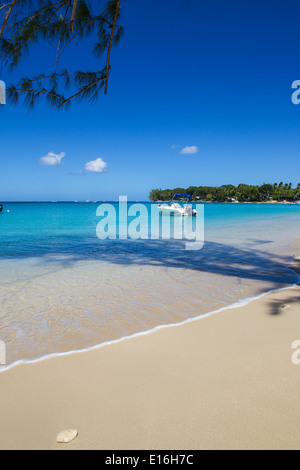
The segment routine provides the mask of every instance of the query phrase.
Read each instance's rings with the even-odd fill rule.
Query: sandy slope
[[[242,307],[230,309],[209,317],[174,327],[165,328],[143,336],[136,337],[90,351],[62,357],[55,357],[36,363],[17,366],[0,374],[0,449],[150,449],[300,449],[299,419],[300,413],[300,367],[292,363],[292,343],[300,337],[300,287],[269,294]],[[79,437],[69,445],[56,444],[55,440],[57,432],[70,427],[79,429]]]

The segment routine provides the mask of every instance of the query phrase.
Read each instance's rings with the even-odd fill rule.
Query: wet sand
[[[89,351],[49,358],[35,363],[18,365],[0,374],[0,449],[135,449],[193,450],[198,449],[300,449],[299,425],[300,405],[299,399],[300,367],[292,363],[292,343],[300,338],[299,310],[300,306],[300,286],[268,294],[243,306],[226,310],[211,316],[180,325],[161,329]],[[56,434],[66,428],[76,428],[79,432],[77,439],[69,444],[56,444]],[[293,265],[300,274],[300,260]]]

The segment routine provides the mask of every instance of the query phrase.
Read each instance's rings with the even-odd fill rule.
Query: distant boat
[[[197,212],[189,203],[192,197],[188,194],[182,193],[176,193],[173,197],[170,204],[159,204],[158,207],[161,213],[161,214],[178,216],[196,216]],[[183,200],[183,205],[175,201],[177,200]]]

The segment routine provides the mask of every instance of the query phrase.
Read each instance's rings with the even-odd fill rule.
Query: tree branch
[[[110,64],[112,49],[118,42],[122,28],[118,24],[121,0],[100,0],[106,4],[102,6],[102,12],[93,11],[86,0],[39,0],[39,2],[16,0],[6,0],[5,5],[1,1],[2,18],[0,34],[9,37],[2,37],[0,42],[1,60],[6,59],[5,66],[15,67],[24,56],[26,52],[31,50],[33,44],[38,44],[44,53],[48,42],[52,48],[56,42],[56,59],[53,68],[32,78],[23,78],[16,83],[7,88],[10,93],[10,97],[13,104],[17,104],[20,99],[29,107],[33,107],[40,96],[46,96],[49,104],[54,107],[61,108],[77,99],[94,101],[101,92],[107,94],[110,71]],[[81,43],[90,37],[94,39],[93,52],[99,58],[102,53],[106,53],[104,68],[97,71],[73,73],[66,64],[60,73],[57,72],[58,64],[63,53],[67,47],[79,38]],[[67,87],[71,87],[72,92],[66,93]],[[25,5],[25,11],[22,11],[21,4]]]
[[[106,65],[106,75],[105,90],[105,94],[107,94],[108,84],[109,75],[110,67],[110,58],[113,41],[115,30],[120,9],[120,1],[122,0],[117,0],[115,15],[110,38],[108,49]]]
[[[70,29],[73,33],[74,30],[74,27],[76,15],[77,6],[78,0],[74,0],[73,3],[72,14],[71,16]]]
[[[13,0],[13,3],[12,1],[11,6],[7,14],[0,31],[0,39],[2,35],[6,25],[12,12],[15,5],[17,1],[18,0]]]
[[[95,85],[101,81],[106,79],[106,77],[104,76],[102,77],[101,77],[96,80],[91,84],[83,88],[78,92],[70,97],[63,102],[65,103],[60,104],[59,108],[61,108],[61,106],[65,105],[74,99],[77,98],[83,93],[88,90]]]

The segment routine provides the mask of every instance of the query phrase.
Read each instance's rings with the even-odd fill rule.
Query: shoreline
[[[26,246],[16,247],[7,251],[3,243],[1,270],[2,284],[9,287],[4,291],[3,316],[1,340],[6,341],[7,365],[15,364],[21,359],[29,361],[57,353],[81,350],[140,332],[146,332],[159,325],[178,323],[185,319],[216,311],[221,307],[228,307],[241,299],[248,301],[261,292],[289,286],[297,282],[294,273],[287,268],[295,251],[289,247],[299,229],[299,219],[287,207],[281,206],[282,219],[285,226],[281,228],[281,221],[276,217],[271,217],[266,230],[264,213],[256,210],[256,204],[248,217],[239,218],[230,210],[233,215],[228,219],[223,216],[223,210],[231,208],[221,204],[214,212],[220,215],[224,240],[220,240],[218,226],[213,217],[208,218],[206,225],[206,252],[198,252],[191,258],[186,252],[181,256],[174,242],[170,243],[170,250],[166,243],[154,242],[123,246],[117,242],[111,255],[104,244],[84,237],[84,232],[70,242],[68,236],[59,238],[58,249],[50,244],[50,249],[44,250],[45,242],[43,232],[38,240],[37,251],[30,243],[30,237],[26,235]],[[26,270],[26,277],[32,279],[23,294],[22,270]],[[130,254],[127,272],[125,254],[129,249]],[[17,211],[11,211],[17,215],[10,225],[14,226],[18,217]],[[267,230],[274,230],[274,235],[270,240]],[[61,299],[62,307],[56,303],[57,295]],[[23,211],[24,219],[28,220],[28,211]],[[41,204],[37,214],[44,211]],[[178,296],[175,290],[175,286],[179,287]],[[190,295],[191,301],[184,302]],[[72,208],[71,215],[77,214]],[[97,268],[98,259],[102,264]],[[81,213],[85,217],[87,209]]]
[[[258,205],[262,204],[289,205],[300,205],[300,202],[288,201],[236,201],[231,201],[233,202],[225,201],[216,201],[196,200],[192,200],[191,203],[210,204],[251,204]],[[156,200],[158,201],[151,201],[149,202],[156,203],[169,203],[173,201],[169,200],[165,200],[167,201],[160,200]]]
[[[83,204],[118,203],[120,200],[116,200],[82,201],[75,201],[71,200],[65,201],[31,201],[3,201],[2,204]],[[192,200],[191,203],[206,203],[211,204],[215,203],[222,204],[264,204],[295,205],[300,205],[300,201],[296,202],[292,201],[230,201],[216,201],[196,200]],[[145,200],[128,200],[127,203],[167,203],[172,201],[170,200],[157,200],[153,201],[149,199]]]
[[[103,347],[109,347],[109,346],[133,339],[137,337],[144,336],[155,333],[157,331],[167,328],[179,327],[187,323],[190,323],[201,320],[220,313],[230,309],[240,308],[260,299],[269,294],[297,288],[300,284],[300,267],[294,266],[299,255],[295,255],[292,261],[287,267],[296,273],[299,281],[289,286],[267,290],[267,291],[251,297],[243,298],[233,303],[215,310],[209,311],[194,317],[188,318],[179,322],[166,324],[158,325],[148,330],[138,332],[131,335],[123,336],[119,338],[104,342],[81,349],[47,354],[43,356],[32,359],[22,359],[15,361],[10,364],[3,366],[0,365],[0,374],[8,371],[16,367],[24,365],[28,365],[43,362],[53,358],[58,358],[97,350]]]
[[[280,448],[289,449],[300,448],[297,416],[300,411],[298,403],[298,369],[291,361],[291,343],[297,339],[299,296],[293,294],[300,289],[298,285],[263,294],[244,305],[226,307],[226,314],[202,317],[174,325],[179,328],[171,328],[167,325],[154,331],[143,333],[85,351],[77,351],[28,363],[16,364],[0,373],[1,413],[0,449],[154,449],[181,449]],[[60,446],[55,443],[56,434],[63,429],[75,426],[79,431],[79,437],[71,444]],[[295,258],[292,270],[300,275],[300,260]],[[270,305],[277,311],[270,315]]]

